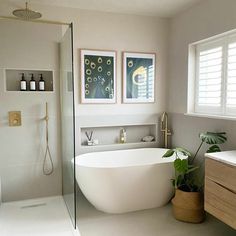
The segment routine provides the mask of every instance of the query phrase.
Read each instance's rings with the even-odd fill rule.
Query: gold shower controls
[[[21,112],[19,111],[11,111],[8,113],[9,121],[9,126],[21,126]]]

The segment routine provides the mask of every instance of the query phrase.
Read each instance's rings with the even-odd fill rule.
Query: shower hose
[[[48,114],[48,105],[46,102],[46,115],[45,119],[46,123],[46,148],[43,164],[43,174],[46,175],[51,175],[53,173],[54,169],[54,167],[51,154],[49,144],[49,139],[48,122],[49,119]],[[47,160],[48,158],[51,165],[51,168],[49,169],[46,168]]]

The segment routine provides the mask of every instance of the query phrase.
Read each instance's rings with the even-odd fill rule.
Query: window
[[[229,33],[222,36],[215,37],[212,39],[190,45],[190,49],[189,53],[191,62],[193,64],[192,77],[190,76],[189,90],[188,94],[189,102],[193,104],[188,108],[188,112],[220,116],[232,116],[236,117],[236,34]],[[190,54],[194,53],[194,56]],[[194,98],[190,98],[191,95]]]

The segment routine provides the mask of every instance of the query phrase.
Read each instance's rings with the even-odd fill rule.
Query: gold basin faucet
[[[170,130],[168,128],[168,116],[166,112],[165,111],[162,115],[161,120],[161,131],[163,132],[164,140],[164,147],[167,148],[168,148],[168,136],[172,135]]]

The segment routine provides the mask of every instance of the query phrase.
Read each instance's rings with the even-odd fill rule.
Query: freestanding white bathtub
[[[174,172],[173,164],[174,158],[161,158],[168,149],[152,148],[147,148],[145,149],[136,149],[112,151],[100,152],[83,154],[76,157],[76,179],[79,186],[86,198],[99,210],[108,213],[122,213],[146,209],[158,207],[166,205],[173,195],[173,188],[171,182]]]

